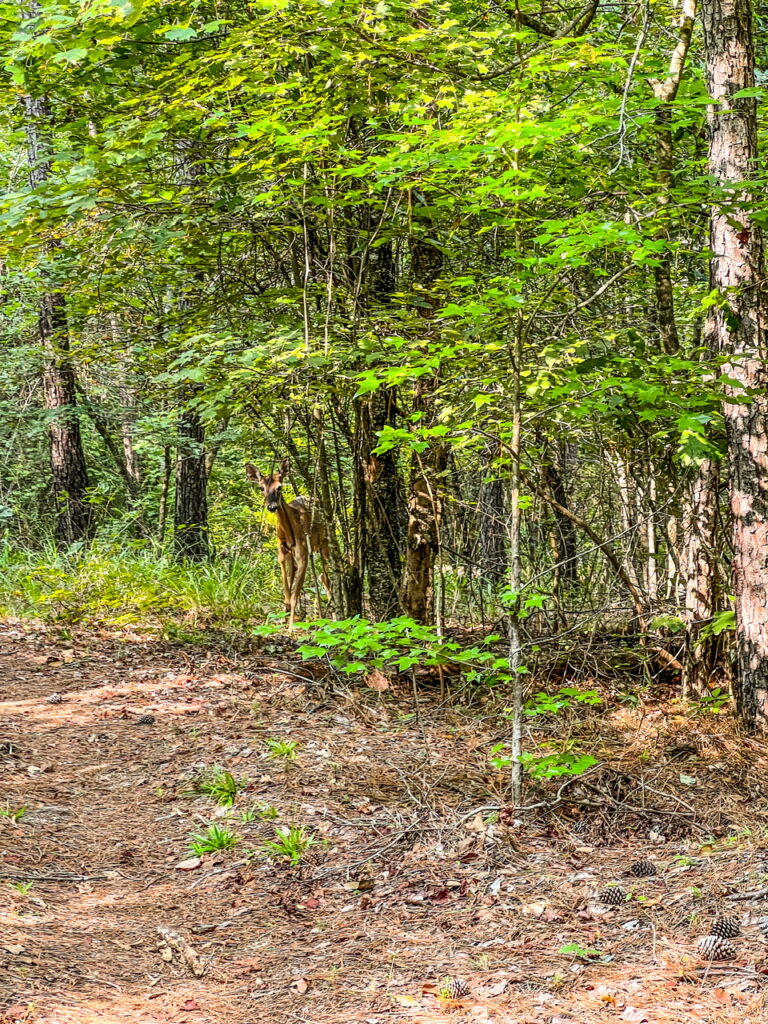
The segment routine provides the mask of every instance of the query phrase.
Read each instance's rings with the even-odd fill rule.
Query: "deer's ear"
[[[290,461],[287,457],[282,460],[280,467],[280,472],[281,478],[285,476],[289,473],[290,469]]]
[[[258,469],[253,464],[247,463],[245,467],[246,476],[251,482],[260,483],[261,479],[261,475]]]

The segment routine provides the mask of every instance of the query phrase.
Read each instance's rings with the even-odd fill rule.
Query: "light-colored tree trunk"
[[[725,374],[737,383],[728,386],[724,406],[729,462],[729,489],[733,547],[733,582],[737,621],[738,699],[741,715],[748,728],[768,733],[768,432],[768,399],[766,395],[763,262],[763,240],[760,225],[752,216],[753,197],[748,183],[757,173],[757,114],[755,97],[742,94],[754,88],[753,16],[750,0],[702,0],[708,92],[713,100],[709,113],[709,171],[717,189],[711,213],[711,285],[715,302],[710,306],[704,334],[710,349],[726,355]]]

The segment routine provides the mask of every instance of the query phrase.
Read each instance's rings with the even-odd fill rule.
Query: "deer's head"
[[[266,476],[261,474],[257,467],[250,463],[246,464],[246,476],[253,484],[259,486],[264,494],[266,507],[270,512],[277,513],[282,497],[282,479],[288,474],[290,466],[289,460],[286,458],[281,461],[279,471]]]

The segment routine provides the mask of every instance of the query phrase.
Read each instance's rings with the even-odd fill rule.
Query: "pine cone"
[[[764,938],[768,939],[768,916],[763,916],[756,921],[757,925],[760,931]]]
[[[610,886],[598,893],[597,898],[599,902],[609,906],[617,906],[623,904],[626,900],[627,894],[625,890],[617,886]]]
[[[155,720],[154,716],[150,714],[144,714],[137,719],[137,724],[142,725],[149,725],[154,724]]]
[[[639,878],[655,876],[657,873],[656,865],[651,861],[647,860],[642,860],[632,864],[630,868],[630,873],[634,876]]]
[[[47,699],[47,703],[52,704],[58,704],[63,703],[64,697],[59,693],[54,691]]]
[[[717,917],[711,928],[711,935],[723,938],[732,938],[740,935],[741,931],[740,921],[735,917]]]
[[[735,957],[737,951],[735,945],[728,940],[715,935],[708,935],[701,938],[698,943],[698,949],[701,956],[712,961],[726,960]]]
[[[452,999],[457,999],[468,995],[470,991],[469,985],[464,980],[456,978],[451,978],[446,984],[443,990],[448,997]]]

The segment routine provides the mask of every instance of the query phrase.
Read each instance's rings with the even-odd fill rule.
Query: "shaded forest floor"
[[[567,732],[601,761],[583,780],[568,785],[556,810],[470,812],[499,802],[498,784],[486,758],[491,744],[505,736],[504,723],[489,705],[441,701],[438,692],[422,690],[417,717],[412,694],[318,680],[281,639],[239,650],[223,635],[179,645],[130,631],[58,630],[25,622],[0,624],[0,975],[0,1022],[175,1024],[390,1024],[482,1021],[491,1024],[578,1024],[595,1021],[765,1021],[768,948],[754,922],[768,911],[768,896],[731,901],[768,885],[768,749],[735,734],[731,717],[683,714],[666,690],[564,719],[535,721],[538,741]],[[720,911],[742,918],[734,959],[716,964],[700,960],[695,943]],[[188,792],[197,773],[215,764],[247,783],[230,811]],[[305,825],[319,840],[296,868],[266,858],[262,845],[287,824]],[[234,850],[190,862],[189,838],[223,813],[242,840]],[[165,925],[193,946],[204,973],[199,977],[157,933]],[[616,909],[600,905],[594,894],[610,882],[620,882],[631,897]],[[297,742],[296,762],[268,757],[267,738]],[[452,1001],[439,996],[446,975],[466,980],[470,994]],[[652,879],[627,877],[631,862],[651,858],[659,869]],[[552,800],[559,787],[551,782],[529,800]],[[252,820],[241,820],[247,807],[260,810]]]

